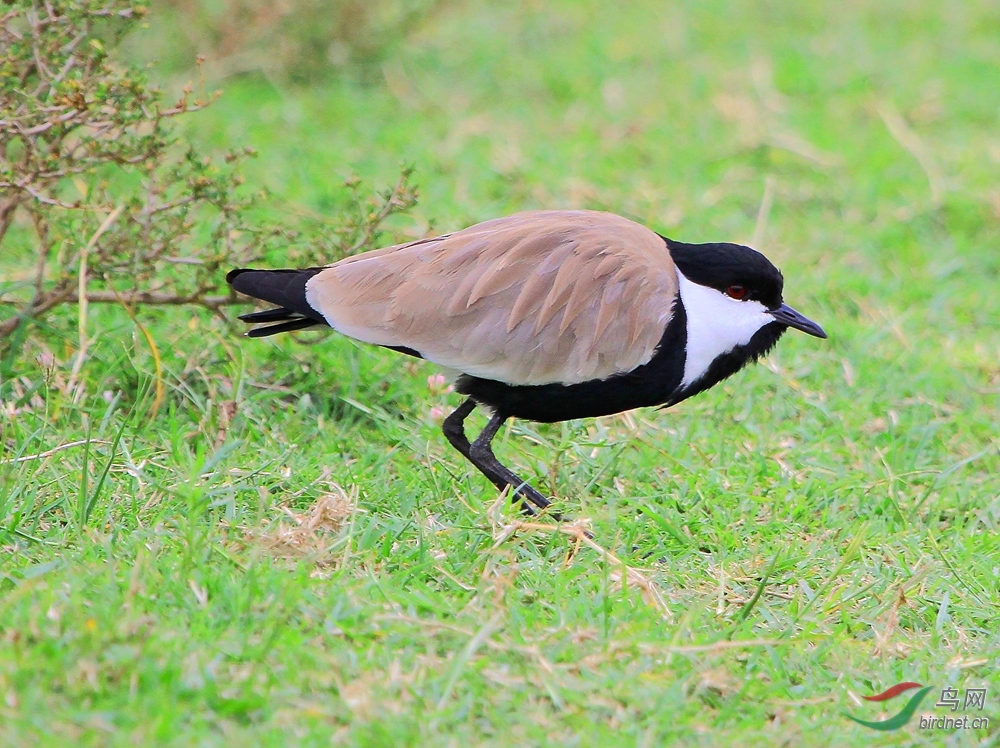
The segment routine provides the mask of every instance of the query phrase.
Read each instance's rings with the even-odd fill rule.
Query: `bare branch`
[[[85,294],[86,303],[125,303],[131,305],[148,305],[171,306],[191,305],[204,307],[213,310],[225,306],[248,303],[249,299],[239,297],[234,294],[228,295],[203,295],[197,294],[181,295],[164,292],[146,291],[137,291],[118,294],[113,291],[92,291]],[[64,303],[79,303],[80,299],[78,295],[72,295],[64,299]]]
[[[13,221],[16,210],[21,201],[20,197],[15,195],[0,203],[0,246],[2,244],[4,237]]]

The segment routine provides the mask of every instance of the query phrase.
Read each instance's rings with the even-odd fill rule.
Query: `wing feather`
[[[567,303],[574,287],[574,283],[584,281],[579,273],[581,264],[578,257],[570,253],[561,264],[552,281],[549,291],[543,303],[535,325],[536,335],[544,328]]]
[[[369,252],[337,262],[308,280],[307,300],[337,331],[370,343],[412,349],[428,360],[472,375],[514,384],[575,383],[628,371],[650,360],[668,322],[678,287],[677,274],[663,238],[640,225],[613,214],[589,211],[536,211],[496,219],[448,235]]]
[[[547,280],[539,273],[531,273],[523,283],[510,312],[506,326],[506,332],[510,333],[520,324],[535,314],[545,292],[543,287]]]

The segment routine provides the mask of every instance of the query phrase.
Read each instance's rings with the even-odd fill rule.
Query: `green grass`
[[[209,147],[248,143],[261,151],[252,175],[300,210],[329,211],[342,197],[340,182],[353,171],[377,185],[393,181],[402,160],[416,165],[422,203],[394,226],[401,236],[450,229],[517,209],[566,206],[612,208],[684,240],[754,240],[785,271],[787,300],[828,329],[829,342],[790,333],[768,360],[678,408],[550,426],[516,423],[497,440],[497,451],[574,517],[590,519],[596,542],[648,576],[666,605],[662,611],[634,583],[621,586],[613,562],[568,535],[538,529],[503,535],[519,516],[446,444],[430,412],[459,402],[428,387],[433,368],[332,336],[316,342],[243,339],[216,317],[194,310],[143,310],[138,317],[161,357],[164,395],[157,410],[155,357],[138,326],[119,310],[91,308],[79,380],[72,379],[80,341],[74,309],[33,330],[4,392],[0,476],[0,744],[7,745],[664,745],[996,745],[1000,739],[1000,441],[1000,285],[1000,92],[1000,9],[992,2],[602,4],[565,0],[552,3],[457,3],[402,47],[376,86],[335,80],[307,89],[278,90],[260,77],[230,80],[219,104],[189,119],[189,136]],[[857,700],[906,679],[940,687],[987,687],[985,730],[873,732],[842,716],[882,719],[899,711],[905,696],[880,706]],[[293,519],[329,495],[343,514],[289,544]],[[918,712],[945,715],[933,690]]]

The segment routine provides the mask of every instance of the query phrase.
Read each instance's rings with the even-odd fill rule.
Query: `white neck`
[[[680,296],[686,312],[687,328],[686,358],[681,386],[686,388],[702,377],[715,359],[741,345],[747,344],[758,330],[774,320],[762,303],[750,300],[735,300],[716,290],[690,281],[678,270]]]

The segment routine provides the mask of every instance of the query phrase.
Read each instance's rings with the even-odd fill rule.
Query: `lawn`
[[[461,400],[435,383],[433,366],[314,332],[256,341],[204,310],[89,308],[83,355],[76,308],[66,308],[32,331],[2,386],[0,477],[0,745],[667,745],[740,746],[995,745],[1000,743],[1000,401],[1000,6],[992,2],[552,2],[455,0],[393,50],[374,78],[339,74],[298,86],[253,73],[224,80],[220,102],[186,119],[185,136],[209,150],[251,144],[260,154],[248,172],[292,209],[320,215],[340,205],[352,173],[373,189],[394,182],[403,163],[413,165],[421,201],[391,226],[396,238],[419,237],[525,208],[582,207],[619,211],[679,240],[753,242],[785,272],[787,301],[827,329],[828,342],[790,332],[765,361],[678,407],[547,426],[516,422],[497,437],[496,452],[593,533],[593,541],[544,517],[529,524],[440,435],[439,416]],[[875,732],[844,716],[880,721],[898,712],[912,692],[880,704],[861,700],[904,680],[934,686],[911,722],[897,731]],[[944,688],[987,689],[983,711],[935,706]],[[988,716],[986,729],[920,730],[919,716]]]

